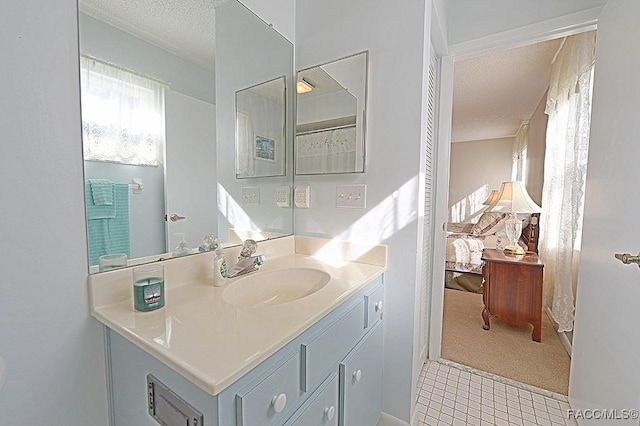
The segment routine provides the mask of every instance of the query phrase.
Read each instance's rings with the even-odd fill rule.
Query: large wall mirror
[[[297,120],[295,144],[295,173],[300,175],[311,174],[352,173],[364,172],[365,164],[365,141],[368,53],[366,51],[317,66],[302,70],[297,73]]]
[[[215,234],[223,245],[239,244],[245,238],[264,239],[292,234],[293,229],[293,208],[276,206],[275,189],[292,185],[291,159],[293,133],[292,90],[287,90],[293,83],[293,45],[237,0],[217,0],[209,2],[177,2],[170,0],[133,0],[126,2],[107,2],[100,0],[79,0],[79,17],[84,167],[90,272],[98,272],[98,260],[101,255],[125,253],[130,266],[169,257],[184,239],[189,250],[180,253],[198,253],[206,235]],[[238,180],[235,173],[236,91],[279,78],[282,85],[285,129],[279,139],[283,173],[274,177],[254,177]],[[243,200],[242,195],[247,186],[261,194],[260,202]],[[276,142],[276,136],[258,135]]]

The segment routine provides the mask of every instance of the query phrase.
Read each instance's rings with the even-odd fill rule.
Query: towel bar
[[[128,184],[128,188],[134,193],[140,193],[144,190],[144,185],[141,179],[137,179],[135,178]]]

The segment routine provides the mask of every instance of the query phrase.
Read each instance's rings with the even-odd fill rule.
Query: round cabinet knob
[[[359,369],[353,372],[353,377],[356,382],[359,382],[361,380],[362,374],[361,370]]]
[[[374,306],[375,311],[378,312],[382,312],[383,308],[383,302],[384,301],[380,300]]]
[[[278,395],[273,397],[271,402],[274,410],[277,414],[283,411],[285,407],[287,398],[286,399],[286,394],[282,393]]]
[[[324,413],[326,418],[330,421],[334,418],[335,414],[335,407],[333,406],[332,406],[325,408],[325,409]]]

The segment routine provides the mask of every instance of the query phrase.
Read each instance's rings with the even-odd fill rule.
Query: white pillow
[[[495,234],[500,230],[504,230],[505,226],[504,222],[506,215],[505,213],[495,212],[484,212],[478,222],[474,225],[472,229],[471,234],[475,236],[483,236]]]

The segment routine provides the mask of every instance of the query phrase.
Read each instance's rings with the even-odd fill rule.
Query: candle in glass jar
[[[164,296],[164,275],[162,266],[154,266],[152,267],[142,267],[134,269],[134,283],[133,287],[134,293],[134,307],[136,311],[145,312],[154,310],[163,307],[165,303]]]

